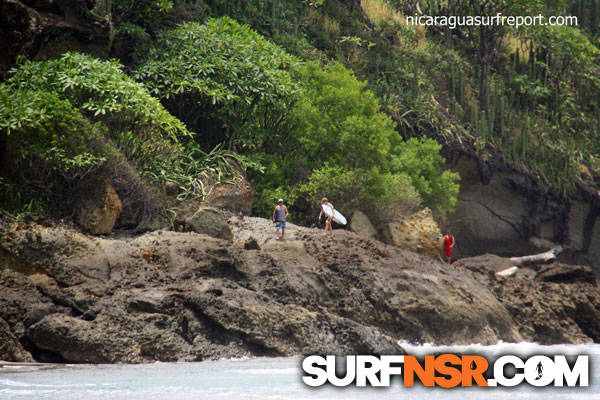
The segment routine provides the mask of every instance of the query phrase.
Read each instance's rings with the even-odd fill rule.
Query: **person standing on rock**
[[[451,263],[452,253],[452,248],[453,248],[455,244],[455,240],[453,236],[448,231],[444,237],[444,257],[446,258],[447,262],[450,266]]]
[[[330,238],[333,238],[332,219],[333,218],[326,215],[325,227],[325,231],[324,233],[327,237],[328,231],[329,233]],[[334,215],[335,211],[333,204],[329,202],[327,198],[325,197],[323,198],[322,199],[322,204],[330,208],[332,217]],[[325,214],[323,208],[321,208],[321,211],[319,215],[318,220],[320,222],[323,215]]]
[[[284,203],[283,199],[279,199],[278,204],[275,208],[273,215],[273,221],[276,227],[276,235],[278,240],[284,240],[286,224],[286,220],[289,214],[287,207],[282,203]],[[281,230],[281,235],[279,234]]]

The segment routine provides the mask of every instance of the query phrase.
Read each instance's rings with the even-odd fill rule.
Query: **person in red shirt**
[[[446,259],[448,264],[451,264],[452,252],[452,248],[455,244],[455,240],[453,236],[448,232],[444,237],[444,256]]]

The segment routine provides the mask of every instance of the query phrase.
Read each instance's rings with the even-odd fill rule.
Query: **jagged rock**
[[[233,240],[233,234],[229,225],[223,214],[216,209],[209,207],[200,207],[194,214],[185,221],[186,232],[187,231],[206,234],[210,236],[227,240]]]
[[[24,50],[34,46],[36,37],[42,30],[40,23],[41,18],[38,12],[26,6],[21,2],[14,0],[0,0],[0,31],[3,39],[0,48],[0,72],[5,73],[17,55],[24,52]]]
[[[135,169],[127,160],[121,157],[110,157],[103,167],[102,172],[108,176],[120,199],[122,204],[122,210],[115,224],[115,229],[126,230],[131,230],[137,232],[141,232],[165,228],[170,226],[170,222],[168,217],[163,210],[166,205],[163,198],[160,195]]]
[[[528,242],[524,224],[529,214],[529,205],[527,197],[514,189],[514,182],[524,178],[517,173],[501,172],[494,174],[486,184],[482,183],[478,176],[465,170],[477,170],[477,163],[471,159],[459,165],[457,169],[461,174],[461,187],[454,213],[449,216],[445,226],[451,230],[457,242],[453,252],[458,257],[472,256],[491,252],[502,255],[516,255],[536,253],[536,248]]]
[[[63,314],[51,314],[29,328],[28,337],[37,348],[57,354],[64,359],[72,362],[85,363],[113,362],[119,359],[118,356],[126,345],[127,339],[123,336],[109,335],[109,331],[97,328],[97,324]]]
[[[92,234],[107,234],[111,233],[116,221],[122,210],[122,203],[113,186],[107,177],[98,177],[100,178],[86,180],[76,189],[75,198],[75,217],[78,224],[86,231]]]
[[[556,282],[552,281],[543,281],[534,276],[518,275],[493,283],[495,293],[512,315],[521,335],[531,341],[543,344],[566,343],[581,343],[596,342],[600,336],[600,328],[597,322],[600,318],[600,292],[596,283],[579,281]]]
[[[385,243],[391,244],[405,249],[410,250],[436,258],[438,257],[442,244],[441,240],[442,236],[438,226],[433,217],[430,209],[426,208],[410,216],[394,220],[385,225],[382,233],[382,237]]]
[[[479,256],[466,258],[458,260],[453,263],[453,267],[459,267],[468,269],[474,272],[483,274],[496,273],[508,269],[516,265],[508,259],[492,254],[485,254]]]
[[[565,248],[559,260],[572,264],[582,264],[600,267],[600,206],[598,191],[583,187],[578,183],[576,192],[567,197],[561,196],[541,184],[539,180],[523,171],[506,165],[498,159],[481,160],[463,153],[457,157],[454,153],[449,167],[461,175],[460,190],[454,212],[448,215],[442,227],[451,229],[457,241],[452,253],[458,258],[469,257],[491,252],[504,256],[519,256],[538,253],[560,244]]]
[[[25,350],[11,331],[9,326],[4,319],[0,318],[0,360],[16,362],[30,362],[34,361],[30,353]]]
[[[291,347],[299,354],[317,353],[322,354],[349,354],[354,351],[361,353],[397,354],[401,352],[400,348],[375,329],[356,323],[350,319],[327,313],[318,313],[294,304],[282,304],[275,302],[265,302],[256,292],[240,287],[233,289],[223,287],[215,296],[212,291],[189,295],[185,300],[186,305],[195,311],[202,314],[216,325],[259,346],[264,355],[279,356],[286,355]]]
[[[174,207],[173,210],[175,215],[174,220],[174,224],[175,230],[180,231],[186,231],[186,221],[193,216],[196,212],[201,206],[201,200],[196,198],[192,198],[181,202]]]
[[[377,231],[371,222],[366,215],[359,210],[356,210],[353,214],[349,225],[349,229],[353,232],[365,237],[373,239],[377,239]]]
[[[206,204],[211,206],[246,215],[250,215],[252,210],[252,202],[254,197],[254,193],[249,183],[245,179],[235,184],[220,184],[214,187],[205,200]]]
[[[566,283],[581,282],[593,284],[596,284],[596,275],[591,267],[586,266],[559,264],[561,263],[555,263],[553,264],[544,266],[537,274],[535,278],[537,280],[548,282]]]
[[[568,244],[567,248],[577,251],[585,250],[586,246],[586,233],[584,230],[587,218],[591,210],[589,202],[577,201],[570,205],[568,216],[568,236],[567,240]]]

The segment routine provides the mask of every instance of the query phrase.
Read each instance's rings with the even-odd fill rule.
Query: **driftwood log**
[[[563,250],[563,247],[559,245],[545,252],[533,255],[518,257],[513,257],[509,258],[515,265],[509,268],[496,272],[496,276],[497,275],[505,277],[513,275],[517,272],[520,266],[528,265],[543,264],[555,260],[557,255]]]
[[[533,255],[518,257],[511,257],[510,260],[517,266],[545,263],[555,260],[558,254],[563,251],[563,247],[559,245],[545,252]]]

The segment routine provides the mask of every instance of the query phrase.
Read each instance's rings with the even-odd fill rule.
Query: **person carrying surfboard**
[[[279,199],[278,204],[275,208],[272,219],[275,224],[276,228],[276,234],[277,240],[284,240],[286,224],[286,220],[289,214],[287,207],[282,203],[284,203],[283,199]],[[281,230],[281,235],[279,234]]]
[[[444,237],[444,257],[446,258],[447,262],[450,266],[451,263],[452,253],[452,246],[453,248],[455,244],[455,240],[453,236],[448,231]]]
[[[331,204],[325,196],[323,199],[322,197],[322,205],[329,208],[331,210],[330,213],[331,216],[327,215],[322,206],[318,219],[319,223],[320,222],[323,215],[325,214],[326,218],[325,225],[325,230],[324,234],[327,236],[329,231],[329,234],[330,238],[333,238],[332,219],[332,217],[335,213],[335,209],[332,203]]]

